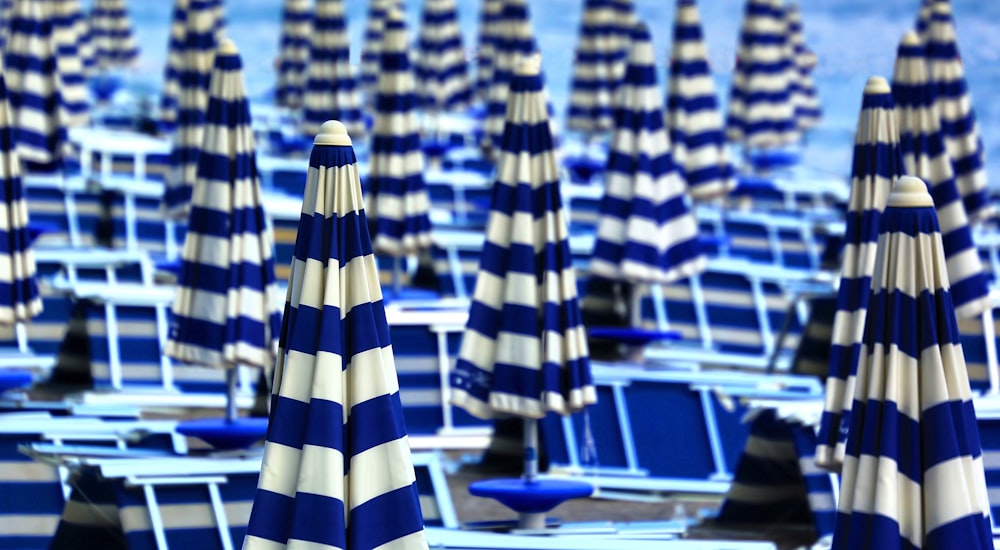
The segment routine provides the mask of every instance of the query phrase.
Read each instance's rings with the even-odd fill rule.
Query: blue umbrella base
[[[470,484],[469,491],[472,495],[494,499],[520,514],[536,514],[548,512],[560,504],[570,499],[590,497],[594,489],[590,484],[576,481],[547,479],[528,482],[522,479],[505,478],[479,481]]]
[[[199,438],[218,450],[232,450],[248,448],[265,437],[268,425],[268,418],[239,418],[232,420],[220,418],[210,418],[187,421],[179,423],[176,428],[177,432],[187,436]]]
[[[0,370],[0,394],[11,390],[28,387],[33,383],[33,376],[31,372],[20,370]]]
[[[664,331],[649,329],[626,327],[594,327],[589,329],[588,333],[591,338],[597,338],[613,340],[628,345],[645,345],[655,341],[662,341],[667,340],[674,341],[678,341],[682,339],[681,333],[677,331]]]
[[[750,152],[748,156],[749,161],[754,170],[759,171],[778,170],[792,167],[798,164],[801,159],[800,155],[794,151],[775,149],[763,149]]]

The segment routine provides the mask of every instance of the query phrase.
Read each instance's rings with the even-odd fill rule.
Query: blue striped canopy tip
[[[588,330],[588,337],[595,339],[605,339],[612,340],[629,345],[644,345],[659,341],[682,341],[683,335],[678,331],[651,329],[647,329],[636,327],[590,327]]]
[[[32,385],[34,380],[34,376],[30,371],[14,369],[0,369],[0,395],[9,391],[26,388]]]
[[[801,155],[796,151],[764,148],[748,151],[747,157],[752,167],[756,171],[770,171],[786,169],[798,165],[801,161]]]
[[[185,436],[197,438],[207,443],[217,450],[228,450],[247,449],[265,437],[268,429],[268,418],[244,418],[231,419],[219,418],[211,418],[190,420],[179,422],[176,427],[176,431]]]
[[[521,514],[531,514],[546,513],[567,500],[590,497],[594,492],[594,486],[583,481],[555,479],[539,479],[531,482],[521,479],[490,479],[471,483],[468,489],[470,494],[481,497],[492,498],[500,502],[509,508]]]

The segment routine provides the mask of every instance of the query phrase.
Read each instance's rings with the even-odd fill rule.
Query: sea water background
[[[811,167],[845,177],[849,175],[854,128],[864,83],[869,75],[882,75],[891,78],[896,46],[902,34],[914,25],[921,0],[801,0],[807,44],[820,56],[815,76],[825,115],[822,126],[809,135],[805,163]],[[959,44],[984,141],[991,187],[1000,190],[1000,0],[952,0],[959,37]],[[243,55],[248,89],[253,96],[264,97],[274,84],[273,64],[279,39],[282,0],[226,0],[229,37],[236,41]],[[550,96],[559,114],[565,110],[583,0],[529,0],[533,24],[542,55]],[[162,80],[173,2],[169,0],[132,0],[129,4],[143,56],[134,76],[157,87]],[[717,78],[722,101],[727,94],[744,0],[703,0],[699,2],[712,66]],[[634,0],[638,16],[651,27],[661,72],[661,86],[666,89],[665,63],[668,58],[675,4],[674,0]],[[369,0],[344,0],[350,29],[352,60],[358,61]],[[466,50],[475,48],[480,0],[458,0]],[[407,0],[406,7],[411,38],[415,38],[423,1]]]

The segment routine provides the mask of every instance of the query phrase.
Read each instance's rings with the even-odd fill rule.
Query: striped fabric
[[[167,134],[171,133],[176,129],[177,123],[180,82],[180,71],[183,60],[183,56],[188,6],[191,0],[175,0],[173,10],[167,50],[167,56],[162,87],[160,96],[159,113],[159,132]]]
[[[786,20],[788,35],[792,50],[793,62],[795,68],[790,90],[798,129],[804,131],[814,128],[820,123],[822,114],[815,84],[812,77],[812,73],[817,61],[816,55],[806,46],[800,10],[797,2],[791,1],[786,8]]]
[[[284,5],[277,66],[278,80],[276,91],[276,101],[278,105],[294,109],[301,107],[305,86],[307,67],[310,60],[310,34],[312,30],[312,14],[309,0],[285,0]]]
[[[82,59],[84,74],[88,77],[92,76],[97,68],[96,47],[94,43],[92,30],[90,25],[89,14],[77,5],[78,12],[75,20],[76,31],[79,38],[78,46],[80,55]]]
[[[10,30],[10,25],[14,0],[0,0],[0,51],[5,51],[8,37]]]
[[[185,218],[189,210],[192,190],[197,175],[199,156],[205,135],[205,115],[209,100],[208,95],[216,42],[216,29],[219,24],[216,0],[189,0],[186,13],[184,36],[178,69],[177,121],[164,200],[168,214],[175,218]]]
[[[483,419],[507,414],[540,419],[550,411],[565,415],[578,411],[597,400],[590,372],[588,348],[577,293],[575,272],[571,264],[566,214],[562,206],[556,161],[538,57],[523,63],[511,81],[508,115],[503,134],[493,198],[475,291],[456,366],[451,375],[452,403]]]
[[[397,378],[373,252],[367,229],[355,156],[343,124],[331,121],[322,126],[309,162],[309,172],[286,303],[278,359],[275,369],[273,402],[260,477],[244,545],[245,550],[297,547],[369,549],[378,547],[408,549],[426,548],[417,486],[402,414]]]
[[[922,0],[922,1],[915,24],[914,29],[922,40],[926,39],[930,24],[932,7],[940,0]]]
[[[620,19],[615,9],[616,0],[584,0],[578,43],[576,48],[569,99],[566,128],[585,133],[602,133],[610,131],[614,124],[613,104],[615,92],[624,74],[627,54],[630,19]]]
[[[134,37],[126,0],[95,0],[90,16],[90,25],[92,40],[94,44],[96,64],[99,69],[104,71],[114,68],[124,68],[134,63],[139,55],[139,48]]]
[[[731,89],[726,127],[727,137],[731,142],[740,142],[749,147],[760,148],[783,146],[799,140],[799,135],[791,95],[791,84],[796,73],[787,32],[787,25],[781,0],[747,0],[737,52],[737,61]]]
[[[918,176],[930,185],[944,239],[952,298],[959,318],[973,317],[981,313],[988,304],[988,283],[974,244],[967,215],[964,208],[944,142],[939,116],[935,108],[934,90],[928,78],[925,50],[915,33],[907,32],[898,48],[893,84],[893,95],[896,106],[905,174]]]
[[[709,63],[696,0],[678,0],[670,61],[668,84],[667,116],[674,160],[688,185],[688,193],[695,199],[710,198],[730,191],[736,184],[727,146],[713,78]]]
[[[922,180],[902,177],[894,188],[882,217],[873,278],[871,304],[858,371],[843,472],[833,548],[993,548],[982,452],[945,264],[946,257],[933,203]]]
[[[15,145],[15,131],[12,125],[12,118],[2,74],[0,74],[0,194],[4,202],[0,205],[0,324],[8,325],[29,320],[42,311],[42,302],[35,279],[36,266],[28,233],[28,211],[22,183],[20,161]]]
[[[264,211],[257,172],[252,124],[244,86],[241,60],[232,42],[225,38],[216,53],[207,109],[204,148],[200,157],[185,241],[166,354],[183,362],[214,366],[246,365],[269,369],[273,364],[280,324],[281,307],[274,270],[274,238]]]
[[[394,256],[410,255],[431,246],[430,201],[423,177],[424,161],[416,118],[417,92],[408,52],[409,45],[403,13],[393,7],[385,17],[375,109],[375,118],[369,163],[370,169],[368,184],[373,200],[369,201],[371,217],[376,220],[374,244],[376,251]]]
[[[673,162],[663,114],[663,96],[658,84],[652,41],[645,24],[636,23],[631,31],[631,40],[624,79],[619,89],[615,109],[615,125],[605,178],[606,190],[601,205],[601,215],[590,269],[592,274],[608,278],[650,283],[666,283],[700,273],[707,262],[699,246],[697,221],[686,205],[685,185]]]
[[[502,0],[503,7],[497,24],[497,32],[493,54],[493,75],[487,98],[487,111],[484,126],[483,145],[494,150],[500,149],[505,126],[505,120],[508,104],[507,98],[514,69],[520,61],[538,51],[531,24],[527,0]]]
[[[447,111],[463,109],[472,101],[472,91],[469,80],[466,57],[455,0],[424,0],[423,18],[416,46],[415,70],[421,105],[426,109],[434,111]]]
[[[824,412],[819,433],[819,443],[816,453],[818,465],[839,471],[843,459],[846,430],[842,429],[849,416],[868,307],[881,216],[893,183],[902,173],[902,157],[892,95],[887,81],[881,77],[871,77],[866,86],[856,130],[850,196],[846,218],[842,266],[826,384]]]
[[[487,100],[490,87],[493,77],[493,66],[497,36],[499,29],[498,24],[503,6],[503,0],[482,0],[481,4],[477,47],[476,52],[476,63],[475,92],[478,99]]]
[[[369,0],[369,5],[361,54],[361,75],[360,82],[365,95],[365,103],[372,103],[376,92],[381,43],[385,24],[385,18],[394,0]]]
[[[67,142],[66,127],[61,106],[63,102],[51,19],[45,16],[47,7],[35,0],[15,0],[5,56],[3,75],[7,85],[18,153],[22,161],[40,164],[54,164],[61,160],[64,146]]]
[[[77,22],[83,18],[78,0],[46,0],[48,5],[42,12],[48,11],[52,22],[52,35],[54,40],[57,63],[57,71],[60,76],[59,87],[62,99],[60,116],[67,127],[76,127],[88,125],[89,119],[89,104],[83,53],[81,49],[82,30]]]
[[[363,132],[360,90],[350,64],[347,25],[342,0],[317,0],[315,6],[309,64],[307,69],[306,84],[303,101],[303,113],[302,132],[307,135],[313,135],[317,133],[322,123],[330,119],[341,120],[353,134]]]
[[[988,197],[983,145],[975,112],[973,108],[957,43],[955,27],[949,2],[938,2],[933,5],[925,42],[928,67],[928,76],[935,94],[935,105],[941,120],[941,128],[947,152],[952,162],[957,186],[970,221],[977,221],[989,216],[993,210]]]

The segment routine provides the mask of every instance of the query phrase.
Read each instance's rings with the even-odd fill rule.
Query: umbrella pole
[[[524,469],[523,480],[526,485],[538,483],[538,419],[528,419],[524,420]],[[546,513],[535,513],[521,512],[519,516],[519,528],[524,529],[544,529],[546,524]]]
[[[226,377],[227,387],[226,414],[225,419],[229,422],[233,422],[237,417],[237,398],[238,366],[233,366],[227,369]]]
[[[24,353],[29,353],[28,338],[25,322],[17,321],[14,326],[16,342],[19,352]]]
[[[393,289],[395,298],[399,298],[401,293],[402,279],[402,268],[403,256],[393,258]]]

